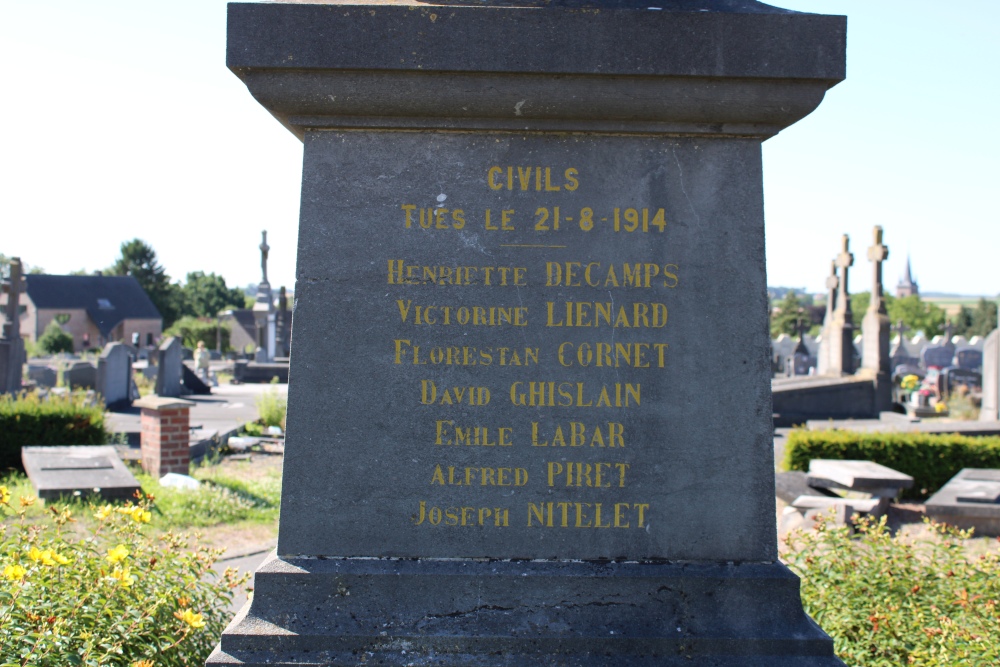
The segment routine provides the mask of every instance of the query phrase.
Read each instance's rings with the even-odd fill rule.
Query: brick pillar
[[[189,474],[190,447],[189,426],[189,410],[193,402],[174,398],[154,396],[147,396],[134,402],[133,405],[141,408],[141,452],[143,469],[157,479],[170,472]]]

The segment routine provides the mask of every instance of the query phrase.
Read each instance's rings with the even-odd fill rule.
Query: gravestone
[[[64,385],[72,389],[95,389],[97,386],[97,366],[87,361],[77,360],[68,362],[63,368],[63,379]]]
[[[230,4],[228,64],[269,111],[304,142],[295,314],[278,547],[255,574],[255,597],[228,628],[208,664],[669,665],[838,665],[829,638],[802,612],[797,579],[779,562],[776,541],[760,142],[810,112],[843,76],[845,19],[790,13],[759,4],[705,1],[697,11],[636,9],[484,6]]]
[[[131,404],[132,356],[128,347],[121,343],[113,342],[106,345],[98,360],[97,369],[96,388],[103,398],[107,409],[124,407]]]
[[[157,368],[155,386],[155,394],[164,397],[179,397],[182,392],[182,344],[180,338],[169,336],[161,343],[157,351]]]
[[[1000,327],[987,335],[983,348],[984,355],[983,362],[983,383],[982,400],[980,414],[980,421],[1000,421]]]
[[[94,495],[104,498],[130,498],[141,486],[124,464],[113,446],[47,446],[43,447],[23,447],[21,456],[25,471],[38,493],[39,498],[48,499],[77,495],[88,496]]]
[[[981,390],[982,384],[982,374],[976,371],[955,367],[949,367],[940,372],[940,390],[942,395],[946,396],[952,394],[959,386],[965,386],[971,391],[977,392]]]
[[[921,355],[921,364],[926,370],[935,367],[941,369],[951,366],[955,352],[954,347],[949,344],[941,345],[929,345],[922,350]]]
[[[28,379],[33,382],[37,387],[48,388],[55,387],[58,382],[58,370],[47,365],[29,364],[27,370]]]
[[[983,364],[983,355],[982,351],[974,348],[965,348],[956,350],[953,360],[953,364],[958,367],[968,370],[981,371]]]

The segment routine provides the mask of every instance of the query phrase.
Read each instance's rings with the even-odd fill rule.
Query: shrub
[[[968,559],[963,542],[971,533],[931,523],[932,536],[916,542],[890,535],[883,518],[879,522],[866,518],[856,518],[856,536],[846,527],[836,527],[821,518],[815,531],[794,531],[787,539],[791,552],[787,554],[787,565],[802,578],[801,592],[805,610],[833,637],[837,654],[851,667],[893,667],[904,665],[927,667],[1000,664],[1000,559],[995,552]]]
[[[260,417],[260,421],[266,426],[278,426],[284,429],[287,406],[287,398],[283,396],[275,389],[271,389],[257,396],[256,403]]]
[[[190,348],[195,348],[200,340],[209,349],[216,349],[216,341],[220,325],[216,319],[185,316],[176,321],[163,333],[167,336],[175,336],[181,338],[183,345]],[[230,343],[231,323],[222,322],[222,350],[230,350]]]
[[[913,498],[933,494],[963,468],[1000,468],[1000,437],[973,437],[954,434],[940,434],[887,432],[868,432],[835,430],[813,431],[798,429],[789,434],[784,453],[783,466],[785,470],[807,471],[811,459],[868,460],[884,465],[914,477],[915,483],[912,489],[904,491],[904,495]]]
[[[104,427],[104,410],[102,404],[88,405],[82,392],[65,396],[50,395],[44,401],[34,393],[22,393],[18,395],[0,395],[0,469],[11,468],[21,469],[20,451],[23,446],[88,445],[104,445],[109,436]]]
[[[46,327],[42,334],[38,339],[37,343],[37,347],[45,353],[50,354],[55,354],[63,352],[72,353],[74,346],[73,337],[62,329],[58,322],[52,320]]]
[[[6,527],[0,542],[0,659],[6,664],[46,667],[154,664],[160,667],[203,664],[228,620],[233,591],[247,580],[229,568],[220,576],[212,568],[222,551],[202,547],[189,552],[186,539],[170,532],[153,539],[144,525],[152,519],[147,497],[134,504],[93,508],[97,528],[82,533],[67,525],[74,520],[71,509],[53,505],[42,525],[30,525],[23,513],[28,499],[23,499],[18,521]],[[9,490],[0,486],[0,498],[6,514],[12,512]]]

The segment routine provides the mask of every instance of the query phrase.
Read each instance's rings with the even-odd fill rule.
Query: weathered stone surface
[[[837,495],[822,488],[816,488],[808,485],[806,473],[799,471],[788,471],[775,474],[775,493],[776,497],[789,504],[793,503],[798,497],[810,495],[825,498],[833,498]]]
[[[973,528],[977,536],[1000,536],[1000,503],[996,502],[1000,495],[1000,470],[988,469],[963,469],[927,501],[925,505],[927,515],[935,520],[964,529]]]
[[[128,498],[141,486],[121,460],[113,446],[22,447],[22,461],[26,473],[42,499],[54,499],[59,497],[79,495],[88,496],[94,495],[104,498]]]
[[[183,362],[182,353],[183,347],[180,339],[171,336],[162,341],[157,351],[157,372],[155,384],[155,395],[166,397],[179,397],[182,392],[182,366]]]
[[[861,491],[889,489],[903,489],[912,487],[914,482],[913,477],[871,461],[812,459],[809,466],[808,483],[812,486],[821,486],[827,488],[840,488]]]
[[[982,404],[980,414],[980,421],[995,421],[1000,420],[1000,328],[992,332],[987,338],[984,345],[983,370]]]
[[[98,361],[97,369],[96,388],[103,398],[108,408],[115,408],[129,405],[131,401],[132,364],[132,356],[127,346],[117,342],[113,342],[106,345]]]
[[[672,665],[837,665],[830,642],[802,613],[795,580],[776,559],[760,141],[814,109],[828,87],[843,77],[843,19],[786,13],[754,3],[720,3],[720,12],[416,7],[339,4],[331,6],[230,5],[229,64],[261,103],[305,142],[294,330],[278,556],[258,572],[254,600],[229,628],[210,664],[356,664],[360,658],[385,665]]]

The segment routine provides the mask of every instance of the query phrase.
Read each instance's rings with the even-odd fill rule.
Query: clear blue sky
[[[0,251],[55,273],[106,267],[116,258],[120,242],[137,236],[149,241],[174,279],[194,270],[215,271],[237,286],[258,281],[260,229],[269,230],[271,284],[293,285],[302,145],[262,109],[225,67],[225,2],[218,0],[128,1],[4,0],[0,5],[0,54],[3,64],[4,103],[0,108]],[[868,290],[871,275],[865,256],[873,224],[883,225],[890,254],[885,279],[894,288],[908,253],[923,291],[994,295],[1000,292],[998,213],[1000,139],[993,125],[1000,113],[1000,0],[786,0],[772,3],[795,10],[848,15],[848,80],[831,90],[817,111],[764,145],[769,284],[820,290],[842,233],[850,233],[859,270],[852,272],[851,291]]]

